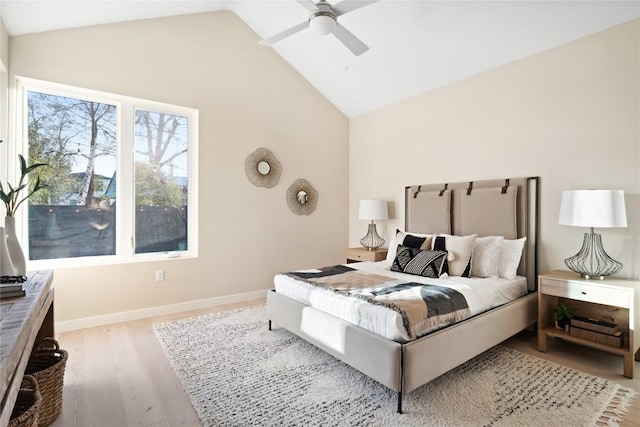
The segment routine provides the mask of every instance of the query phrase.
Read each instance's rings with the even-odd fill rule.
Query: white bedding
[[[346,296],[318,287],[283,274],[278,274],[274,278],[276,292],[293,299],[321,310],[387,338],[401,343],[410,341],[401,315],[393,310],[386,307],[371,304],[359,298]],[[513,280],[498,278],[473,278],[451,277],[440,279],[434,279],[394,272],[387,269],[385,262],[362,262],[348,265],[353,268],[362,272],[392,277],[407,282],[413,282],[443,286],[452,288],[463,294],[473,316],[528,294],[526,278],[518,276]],[[447,325],[443,325],[425,330],[418,336],[424,335]]]

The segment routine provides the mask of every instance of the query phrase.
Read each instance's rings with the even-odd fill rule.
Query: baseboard
[[[65,321],[55,322],[55,333],[64,332],[93,327],[163,315],[198,309],[258,299],[262,298],[266,298],[267,289],[259,291],[256,291],[219,297],[197,300],[174,304],[129,311],[89,317]]]

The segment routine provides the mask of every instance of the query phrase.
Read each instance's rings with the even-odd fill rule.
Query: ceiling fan
[[[366,45],[337,21],[338,17],[378,1],[380,0],[344,0],[333,6],[325,0],[320,0],[316,3],[310,0],[297,0],[297,2],[311,12],[308,20],[261,41],[259,43],[263,45],[269,46],[275,43],[299,32],[309,27],[321,35],[325,35],[331,33],[355,55],[359,56],[370,48]]]

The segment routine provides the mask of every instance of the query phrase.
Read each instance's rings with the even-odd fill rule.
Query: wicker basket
[[[43,401],[41,406],[38,426],[43,427],[47,426],[54,422],[60,414],[62,407],[62,399],[64,375],[68,353],[64,350],[60,349],[57,341],[52,338],[45,338],[37,344],[28,362],[25,373],[34,377],[37,381]]]
[[[39,410],[42,404],[42,400],[37,381],[32,376],[26,375],[23,378],[20,390],[18,392],[17,398],[13,409],[8,427],[34,427],[38,426],[39,418]]]

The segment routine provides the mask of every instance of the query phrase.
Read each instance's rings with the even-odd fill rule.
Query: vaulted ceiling
[[[381,0],[337,18],[339,22],[371,48],[363,54],[356,57],[332,35],[319,36],[308,28],[264,49],[273,49],[290,64],[348,117],[353,117],[443,86],[567,42],[640,17],[640,1],[475,1]],[[0,15],[10,35],[15,35],[125,21],[220,10],[231,10],[257,33],[256,42],[307,20],[310,12],[296,0],[159,1],[149,0],[100,1],[86,0],[79,1],[57,0],[38,1],[0,0]]]

